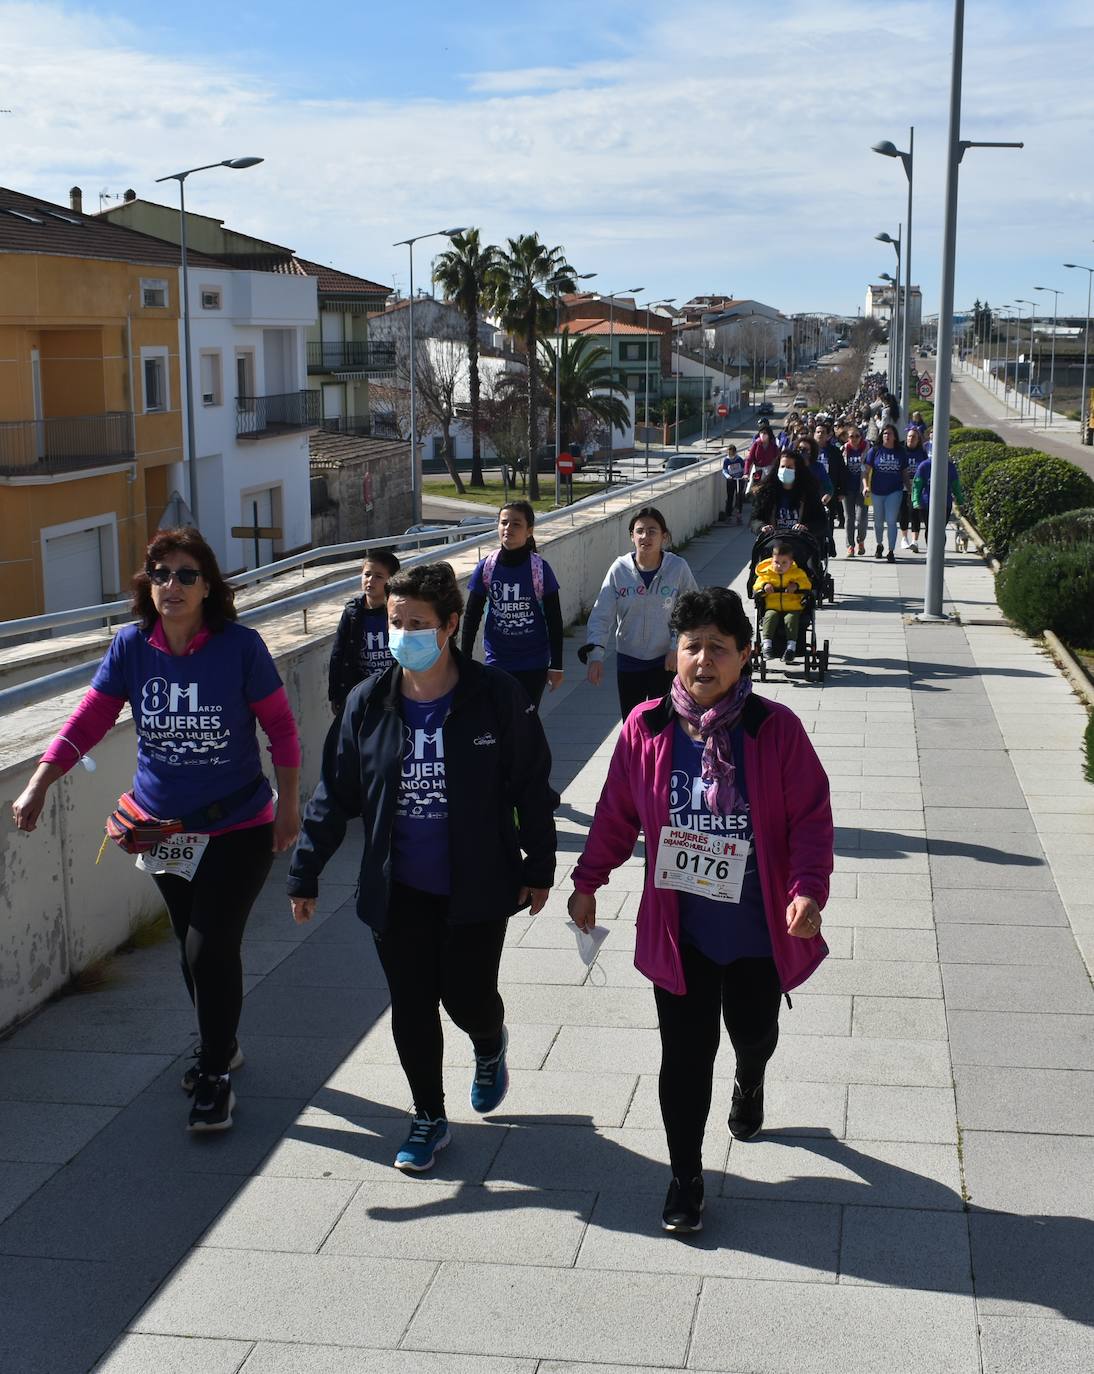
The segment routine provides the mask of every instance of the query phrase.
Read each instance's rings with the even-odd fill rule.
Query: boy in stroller
[[[780,629],[785,634],[786,646],[783,661],[788,664],[795,662],[803,602],[802,593],[811,591],[813,585],[808,573],[796,563],[794,546],[786,540],[776,540],[771,547],[771,556],[757,564],[753,592],[764,596],[764,611],[761,634],[763,657],[770,659],[773,655],[773,641],[779,637]]]

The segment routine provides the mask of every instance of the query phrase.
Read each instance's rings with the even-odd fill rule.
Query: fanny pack
[[[265,780],[260,773],[256,778],[230,794],[180,819],[165,820],[152,816],[141,807],[131,792],[123,793],[105,822],[106,837],[114,842],[128,854],[144,853],[171,835],[206,830],[240,807],[257,792]]]

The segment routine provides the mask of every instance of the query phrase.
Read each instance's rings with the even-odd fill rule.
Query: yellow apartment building
[[[173,493],[172,468],[181,462],[183,419],[179,351],[179,249],[174,245],[62,206],[0,188],[0,621],[92,604],[123,596]],[[199,254],[191,254],[194,265],[217,265]]]

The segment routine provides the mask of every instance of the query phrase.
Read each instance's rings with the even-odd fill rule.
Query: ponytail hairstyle
[[[499,510],[499,518],[507,510],[513,511],[523,517],[528,527],[529,533],[528,538],[524,547],[531,552],[536,552],[536,544],[533,533],[535,521],[535,510],[529,501],[519,499],[506,502]]]

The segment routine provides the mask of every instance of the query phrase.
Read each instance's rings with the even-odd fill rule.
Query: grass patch
[[[467,501],[497,509],[502,505],[507,495],[509,499],[528,499],[526,494],[517,487],[509,487],[507,494],[501,479],[489,479],[485,487],[466,487],[462,496],[457,492],[453,483],[446,479],[428,479],[423,482],[423,494]],[[537,513],[547,513],[555,508],[553,475],[541,473],[541,497],[532,504]],[[575,480],[573,487],[575,502],[590,496],[596,495],[608,489],[604,483],[596,481],[586,482]],[[564,484],[563,493],[567,490]]]

